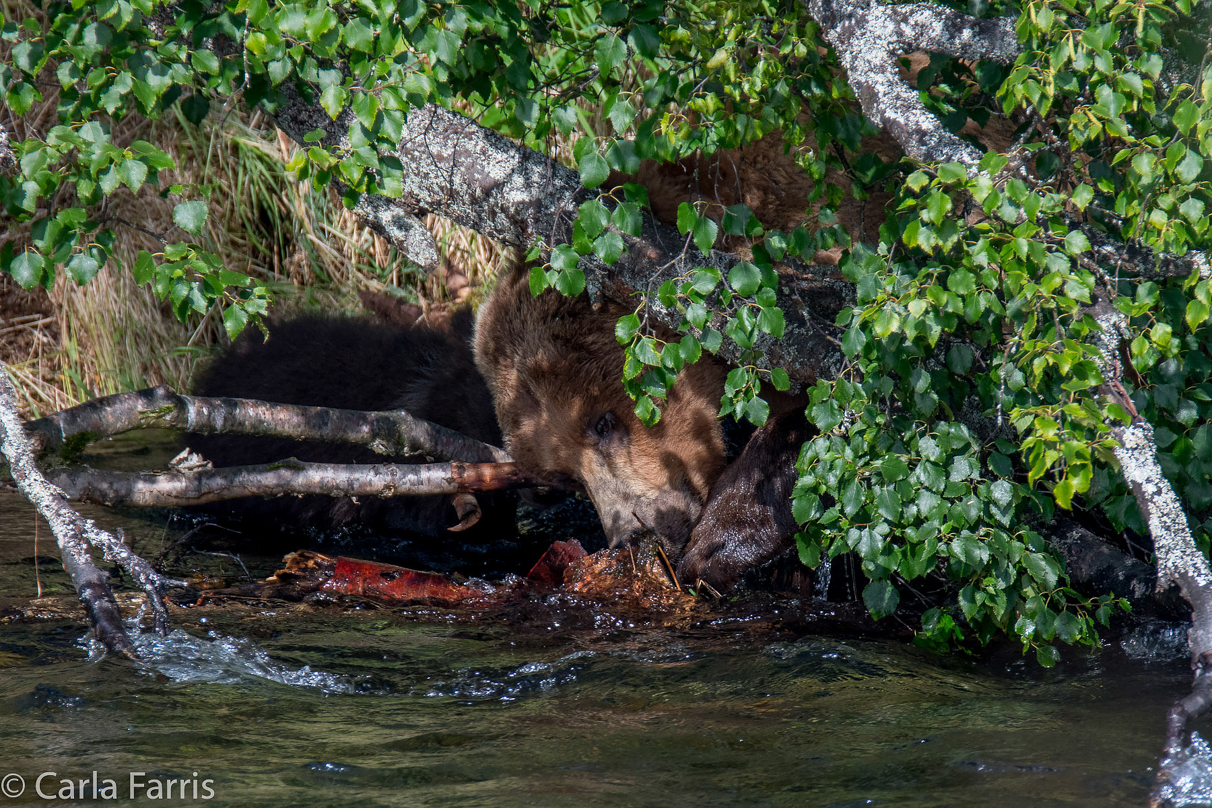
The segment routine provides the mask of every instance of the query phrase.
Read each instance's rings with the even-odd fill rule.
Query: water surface
[[[936,656],[901,642],[808,636],[726,620],[668,629],[612,618],[563,626],[558,608],[494,619],[436,608],[348,610],[256,604],[178,611],[174,626],[184,632],[158,644],[146,668],[111,659],[90,662],[78,620],[38,618],[28,605],[40,581],[47,596],[71,594],[44,525],[34,552],[32,511],[12,494],[0,494],[0,613],[26,615],[0,624],[0,776],[19,773],[28,785],[23,795],[0,804],[47,804],[33,792],[38,774],[55,771],[42,790],[58,791],[60,778],[113,780],[125,805],[130,778],[210,782],[211,799],[184,798],[134,800],[139,805],[318,806],[901,806],[1144,805],[1169,703],[1188,688],[1189,676],[1173,632],[1140,635],[1127,652],[1118,641],[1093,654],[1067,650],[1061,667],[1047,672],[1008,649],[978,659]],[[152,556],[181,537],[159,521],[88,509],[106,527],[124,526],[139,552]],[[225,576],[243,576],[238,562],[226,556],[185,556],[174,573],[189,574],[191,564]],[[276,563],[248,552],[239,559],[257,576]]]

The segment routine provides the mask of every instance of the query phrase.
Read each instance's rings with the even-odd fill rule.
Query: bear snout
[[[695,493],[672,489],[668,489],[638,494],[624,490],[619,486],[610,484],[595,486],[587,484],[587,489],[599,515],[611,549],[619,549],[638,545],[650,536],[658,540],[667,553],[678,555],[690,538],[692,529],[702,510],[703,504]]]

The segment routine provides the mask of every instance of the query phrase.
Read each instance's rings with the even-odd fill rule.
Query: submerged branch
[[[203,434],[239,434],[334,442],[363,445],[385,456],[415,455],[470,462],[508,462],[513,459],[505,451],[473,439],[445,427],[414,417],[405,411],[368,412],[275,403],[235,398],[208,398],[176,394],[164,386],[103,397],[26,424],[25,429],[40,456],[136,429],[167,428]]]
[[[292,459],[270,464],[190,471],[133,473],[64,468],[50,473],[50,477],[71,499],[110,506],[157,507],[193,506],[246,497],[273,497],[285,495],[326,495],[336,497],[386,497],[436,495],[451,495],[537,486],[542,484],[526,474],[514,463],[440,463],[420,465],[392,464],[373,465],[309,463]],[[460,518],[471,518],[469,513],[461,513]]]
[[[60,549],[62,560],[97,637],[107,650],[135,658],[134,646],[123,626],[121,614],[103,573],[93,563],[90,546],[101,547],[105,559],[116,563],[134,579],[144,591],[154,614],[157,631],[165,635],[168,629],[168,616],[161,597],[162,587],[182,583],[163,577],[125,546],[120,538],[100,529],[90,520],[86,520],[68,505],[63,492],[46,479],[36,465],[34,452],[16,409],[16,392],[5,366],[0,362],[0,445],[18,489],[35,507],[50,526]]]

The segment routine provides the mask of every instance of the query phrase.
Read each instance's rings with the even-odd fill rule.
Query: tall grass
[[[442,275],[455,272],[466,276],[472,294],[491,278],[499,256],[496,246],[473,232],[432,216],[426,221],[441,246],[446,271],[428,276],[398,256],[395,250],[347,211],[333,192],[298,182],[285,167],[297,147],[263,113],[215,112],[200,126],[193,126],[171,110],[155,121],[133,116],[111,127],[113,142],[121,147],[137,139],[149,140],[177,160],[177,169],[161,172],[160,185],[184,184],[190,195],[208,197],[210,214],[201,242],[229,266],[270,285],[276,300],[272,313],[308,308],[360,309],[359,290],[389,294],[428,309],[448,307],[455,301]],[[35,355],[12,355],[0,341],[0,352],[24,393],[29,415],[62,408],[91,397],[158,384],[187,390],[195,368],[228,340],[215,313],[181,324],[147,287],[137,287],[129,270],[140,250],[158,251],[161,244],[144,230],[176,240],[171,213],[177,199],[165,199],[146,186],[136,197],[124,188],[111,198],[104,212],[133,226],[117,225],[113,257],[91,282],[81,287],[60,274],[48,295],[57,343],[45,346],[45,333]],[[19,121],[3,109],[0,120],[17,139],[42,136],[55,123],[56,98],[50,88],[45,99]],[[0,239],[24,244],[28,226],[7,222]],[[14,0],[0,0],[8,20],[24,13]],[[0,330],[13,318],[0,307]]]

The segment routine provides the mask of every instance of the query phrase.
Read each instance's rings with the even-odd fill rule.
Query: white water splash
[[[1190,627],[1189,623],[1162,621],[1149,621],[1134,628],[1120,641],[1125,654],[1131,658],[1148,662],[1161,662],[1187,658],[1190,654],[1187,633]]]
[[[1212,748],[1198,733],[1192,732],[1190,745],[1172,759],[1163,762],[1162,776],[1165,781],[1158,789],[1156,795],[1162,804],[1175,807],[1212,805]]]
[[[508,702],[533,694],[550,692],[560,686],[573,683],[584,666],[580,661],[596,656],[594,651],[584,650],[572,653],[552,662],[531,662],[518,667],[501,671],[466,669],[458,671],[452,680],[429,683],[423,694],[428,697],[449,697],[474,700],[493,700]]]
[[[350,677],[312,670],[309,666],[294,669],[273,660],[266,651],[251,640],[226,636],[214,631],[209,632],[208,639],[197,637],[177,628],[163,638],[152,631],[143,631],[132,620],[127,628],[140,660],[139,669],[149,674],[158,674],[178,683],[234,684],[259,680],[297,687],[316,688],[325,695],[346,694],[363,692]],[[93,660],[101,657],[100,644],[90,637],[81,638],[81,645],[86,645]]]

